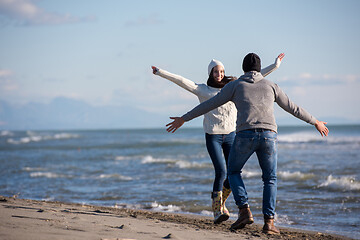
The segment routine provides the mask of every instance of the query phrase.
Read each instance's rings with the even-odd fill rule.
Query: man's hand
[[[328,136],[329,132],[329,129],[324,125],[328,123],[326,122],[316,120],[315,126],[318,131],[319,131],[322,136]]]
[[[183,122],[185,122],[183,118],[179,117],[171,117],[169,118],[174,120],[174,121],[166,125],[167,129],[168,132],[172,132],[173,133],[185,123]]]

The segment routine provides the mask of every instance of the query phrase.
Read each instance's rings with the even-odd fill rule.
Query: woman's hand
[[[324,125],[328,123],[326,122],[316,120],[315,126],[318,131],[319,131],[322,136],[328,136],[329,132],[329,129]]]
[[[156,74],[157,73],[159,69],[154,66],[152,66],[153,72],[153,74]]]
[[[284,53],[280,53],[282,54],[279,54],[277,58],[275,60],[276,67],[279,68],[283,58],[284,58],[285,54]]]
[[[174,121],[166,125],[167,129],[168,132],[172,132],[173,133],[184,124],[185,121],[184,120],[182,117],[171,117],[169,118],[174,120]]]

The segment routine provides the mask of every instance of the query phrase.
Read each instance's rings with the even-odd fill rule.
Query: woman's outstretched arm
[[[268,75],[274,71],[279,68],[283,58],[284,58],[285,54],[284,53],[280,53],[282,54],[279,54],[277,58],[275,59],[275,63],[268,66],[268,67],[261,69],[261,73],[264,77]]]
[[[188,91],[196,95],[198,95],[199,87],[198,89],[198,84],[194,83],[194,82],[179,75],[173,74],[164,70],[160,69],[156,67],[152,66],[153,72],[153,74],[157,75],[168,80],[169,80],[174,83]]]

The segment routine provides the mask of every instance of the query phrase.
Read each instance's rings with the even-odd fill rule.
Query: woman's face
[[[224,77],[224,68],[222,66],[218,65],[214,67],[213,70],[213,76],[214,80],[220,82]]]

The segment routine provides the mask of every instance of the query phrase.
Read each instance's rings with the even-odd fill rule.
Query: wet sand
[[[145,240],[164,239],[187,240],[201,240],[224,239],[229,240],[238,239],[296,239],[321,240],[325,239],[338,240],[351,239],[346,237],[321,233],[317,232],[305,231],[280,227],[281,234],[275,236],[263,234],[261,231],[262,225],[254,224],[248,226],[243,229],[234,231],[229,230],[230,226],[233,221],[229,220],[224,223],[218,225],[214,225],[211,218],[194,215],[189,215],[155,212],[143,210],[136,210],[121,208],[105,207],[58,202],[39,201],[5,197],[0,196],[0,239],[14,240],[22,239],[33,240],[49,239],[56,240],[60,239],[115,240]]]

